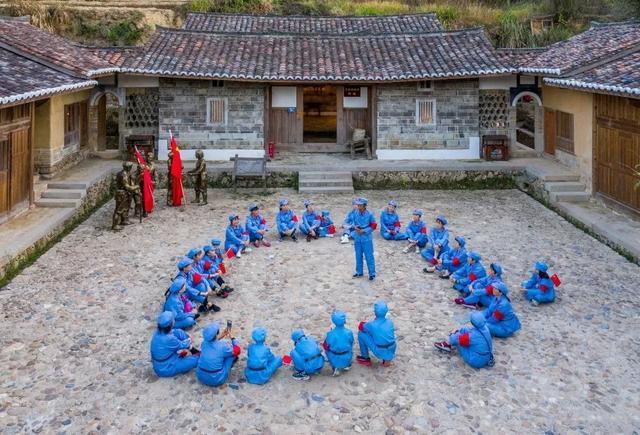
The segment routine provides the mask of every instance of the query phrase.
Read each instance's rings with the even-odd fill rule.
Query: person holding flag
[[[235,214],[231,214],[229,217],[229,224],[226,231],[225,244],[225,249],[227,249],[227,257],[230,258],[236,257],[241,258],[242,253],[247,253],[252,251],[249,247],[249,235],[245,228],[241,224],[240,226],[239,216]]]
[[[152,213],[154,206],[154,199],[153,195],[154,189],[151,172],[144,157],[140,152],[136,146],[134,149],[134,153],[138,163],[138,181],[139,181],[142,198],[141,204],[137,204],[141,201],[137,200],[136,206],[142,208],[137,212],[141,212],[143,217],[147,217],[148,213]]]
[[[180,152],[176,140],[171,131],[170,132],[170,155],[169,178],[170,182],[168,185],[170,189],[171,197],[171,206],[179,206],[183,205],[184,196],[184,192],[182,176],[182,162]]]
[[[555,287],[559,286],[561,283],[557,275],[555,274],[550,277],[548,274],[548,265],[541,261],[537,261],[535,265],[534,269],[529,280],[522,282],[521,286],[524,293],[524,297],[535,305],[542,303],[552,303],[555,299]]]
[[[428,241],[427,230],[425,222],[422,219],[422,211],[419,209],[414,209],[412,215],[412,219],[407,227],[406,233],[408,245],[403,249],[403,253],[408,253],[414,251],[418,253],[427,245]]]

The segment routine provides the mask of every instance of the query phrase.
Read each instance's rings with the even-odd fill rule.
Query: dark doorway
[[[303,111],[304,109],[303,139],[304,143],[318,143],[335,144],[337,140],[337,99],[335,86],[327,85],[320,85],[318,86],[307,86],[303,88]]]

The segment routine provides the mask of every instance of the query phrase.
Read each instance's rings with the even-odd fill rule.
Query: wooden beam
[[[347,140],[347,127],[345,122],[344,105],[344,86],[338,85],[336,88],[336,127],[337,125],[336,138],[337,138],[336,142],[341,145],[346,144]]]

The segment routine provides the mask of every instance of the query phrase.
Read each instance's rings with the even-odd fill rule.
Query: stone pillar
[[[540,153],[544,151],[544,107],[539,105],[535,109],[535,125],[534,138],[535,150]]]

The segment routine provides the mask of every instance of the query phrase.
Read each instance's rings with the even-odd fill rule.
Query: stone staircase
[[[320,193],[325,193],[329,194],[334,193],[354,193],[353,182],[353,178],[351,172],[299,172],[299,192]]]
[[[586,185],[580,181],[580,176],[573,174],[559,174],[557,175],[548,175],[544,177],[544,189],[549,193],[549,198],[553,203],[562,202],[572,202],[576,203],[581,202],[588,202],[590,198],[590,194],[586,192]]]
[[[36,199],[35,205],[39,207],[50,208],[75,208],[79,206],[81,201],[86,195],[87,184],[79,182],[48,182],[45,189],[41,193],[40,198]]]

